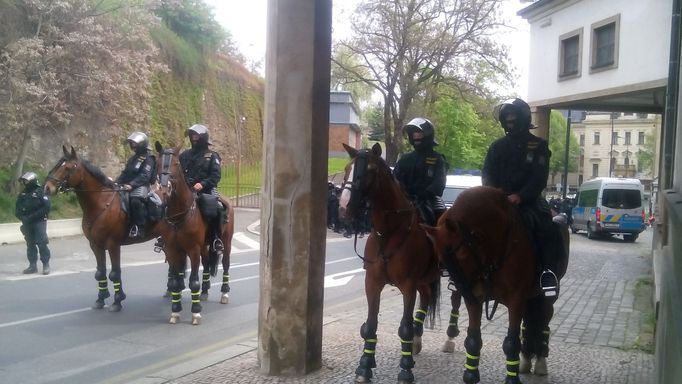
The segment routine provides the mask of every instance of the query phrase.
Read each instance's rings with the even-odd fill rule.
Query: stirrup
[[[540,282],[541,288],[545,297],[554,297],[558,296],[559,290],[559,282],[554,272],[549,269],[544,269],[540,277]]]
[[[164,245],[162,237],[158,237],[154,245],[154,252],[159,253],[162,251]]]
[[[217,252],[221,252],[224,250],[224,246],[222,240],[219,238],[215,238],[212,244],[213,249]]]
[[[139,233],[138,227],[137,225],[133,225],[130,230],[128,236],[129,238],[134,239],[138,237]]]

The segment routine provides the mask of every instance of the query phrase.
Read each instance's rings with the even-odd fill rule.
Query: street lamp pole
[[[614,123],[614,116],[613,112],[610,113],[611,127],[610,143],[609,162],[609,177],[612,177],[613,163],[613,143]]]

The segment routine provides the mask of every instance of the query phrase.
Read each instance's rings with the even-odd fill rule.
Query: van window
[[[580,192],[578,200],[577,206],[582,207],[593,207],[597,205],[597,200],[598,190],[595,189],[591,190],[584,190]]]
[[[639,190],[629,189],[604,189],[602,196],[602,205],[609,208],[620,209],[633,209],[641,207],[641,194]]]

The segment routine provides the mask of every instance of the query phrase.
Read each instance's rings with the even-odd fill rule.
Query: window
[[[599,145],[600,143],[600,134],[599,132],[595,132],[594,135],[594,145]]]
[[[616,163],[616,159],[613,157],[611,157],[610,160],[609,173],[611,174],[615,168]]]
[[[625,145],[630,145],[631,143],[631,132],[625,132]]]
[[[643,132],[638,132],[638,145],[643,145],[645,142],[645,133]]]
[[[632,209],[641,207],[641,194],[639,190],[635,189],[604,189],[602,193],[602,205],[609,208],[620,209]]]
[[[578,197],[576,206],[581,207],[594,207],[597,205],[598,191],[597,189],[593,189],[589,190],[585,190],[581,191]],[[593,164],[593,167],[598,166],[597,164]]]
[[[596,178],[598,175],[598,164],[593,164],[592,167],[592,178]]]
[[[617,132],[612,132],[611,144],[616,145],[618,145],[618,136]]]
[[[578,29],[560,36],[559,51],[559,80],[563,80],[578,77],[581,75],[581,68],[582,36],[583,28]]]
[[[590,64],[591,72],[596,72],[616,68],[618,63],[618,47],[620,14],[606,19],[592,25],[591,42],[591,59]]]
[[[584,147],[585,145],[585,136],[584,134],[580,134],[579,139],[580,147]]]

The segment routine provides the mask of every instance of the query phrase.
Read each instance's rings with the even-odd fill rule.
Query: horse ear
[[[69,152],[64,144],[62,147],[64,156],[67,157],[69,156]]]
[[[372,147],[372,151],[375,156],[380,157],[381,157],[382,152],[382,148],[380,144],[379,143],[375,143]]]
[[[71,146],[71,158],[73,159],[77,159],[78,157],[76,152],[73,146]]]
[[[163,152],[163,148],[160,142],[157,140],[155,143],[155,148],[156,150],[159,154]]]
[[[351,158],[353,158],[357,156],[358,152],[356,149],[351,147],[344,143],[342,143],[342,144],[344,148],[347,152]]]

